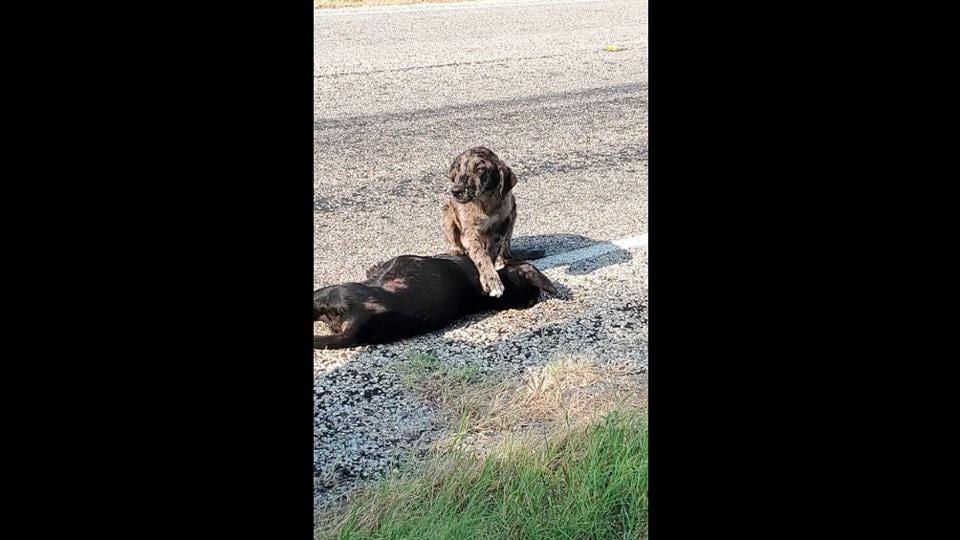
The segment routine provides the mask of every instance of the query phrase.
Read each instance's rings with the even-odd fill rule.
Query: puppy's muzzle
[[[474,198],[475,194],[474,190],[469,189],[462,187],[455,187],[451,189],[451,194],[454,199],[461,203],[465,203],[468,202]]]

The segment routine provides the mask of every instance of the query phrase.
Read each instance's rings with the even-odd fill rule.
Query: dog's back
[[[330,336],[315,336],[315,348],[341,348],[362,344],[383,343],[436,330],[466,315],[480,311],[527,307],[536,302],[541,289],[557,294],[549,280],[526,262],[513,263],[498,271],[506,289],[503,297],[495,298],[483,295],[477,268],[467,256],[447,256],[427,257],[404,255],[375,266],[368,273],[368,279],[361,283],[349,283],[320,289],[314,293],[314,320],[324,321],[337,333]]]

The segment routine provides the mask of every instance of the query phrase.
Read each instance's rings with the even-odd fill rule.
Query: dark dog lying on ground
[[[336,334],[325,336],[314,336],[314,347],[319,349],[352,347],[363,344],[385,343],[439,329],[464,316],[483,311],[528,308],[536,303],[542,290],[556,296],[557,292],[548,278],[527,261],[511,261],[497,273],[504,286],[504,294],[498,298],[484,295],[476,265],[466,256],[439,255],[432,257],[403,255],[377,265],[367,271],[367,280],[361,283],[349,283],[321,288],[314,292],[314,320],[326,323]]]

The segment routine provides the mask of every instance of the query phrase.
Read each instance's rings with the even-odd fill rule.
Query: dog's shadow
[[[511,240],[511,247],[516,257],[527,258],[531,254],[536,254],[538,258],[532,261],[541,270],[566,265],[566,275],[585,275],[601,268],[629,261],[633,256],[630,252],[607,241],[595,240],[581,235],[561,233],[559,234],[535,235],[515,237]],[[558,288],[562,298],[565,293]]]

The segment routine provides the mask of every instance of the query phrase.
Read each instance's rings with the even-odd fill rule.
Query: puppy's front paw
[[[494,274],[493,276],[489,277],[482,283],[484,291],[488,296],[500,298],[504,292],[504,287],[498,276]]]
[[[454,256],[462,256],[466,255],[466,251],[460,248],[451,248],[448,252],[449,255]]]

